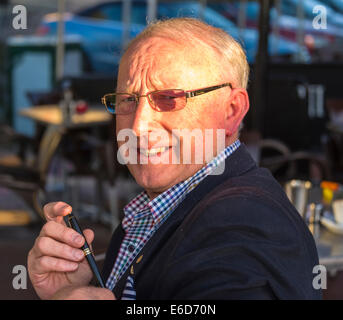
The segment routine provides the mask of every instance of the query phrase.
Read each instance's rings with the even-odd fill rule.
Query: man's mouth
[[[149,149],[139,148],[139,152],[145,156],[148,157],[164,154],[163,153],[166,151],[171,147],[159,147],[157,148],[153,148]]]

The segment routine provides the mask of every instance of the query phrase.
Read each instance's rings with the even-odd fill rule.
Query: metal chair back
[[[37,159],[37,166],[39,173],[41,182],[44,183],[46,179],[46,177],[52,158],[60,144],[63,134],[63,130],[60,126],[51,125],[46,128],[40,143],[39,148]]]

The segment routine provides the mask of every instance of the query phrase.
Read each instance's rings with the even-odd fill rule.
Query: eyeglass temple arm
[[[228,86],[232,89],[233,89],[231,83],[223,83],[225,84],[215,86],[197,90],[191,91],[186,92],[186,97],[189,98],[194,97],[199,95],[204,94],[217,89]]]

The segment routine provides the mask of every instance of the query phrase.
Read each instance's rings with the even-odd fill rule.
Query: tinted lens
[[[114,114],[129,114],[135,111],[136,105],[136,99],[134,95],[126,94],[112,94],[105,97],[106,105],[108,111]]]
[[[185,107],[186,103],[186,93],[182,90],[161,90],[163,91],[159,91],[152,93],[151,93],[150,97],[153,104],[155,108],[159,111],[174,111],[179,110]]]

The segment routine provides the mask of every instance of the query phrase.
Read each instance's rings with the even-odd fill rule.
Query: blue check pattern
[[[114,265],[112,270],[106,282],[106,287],[112,291],[118,281],[132,263],[147,242],[176,208],[195,187],[207,176],[214,172],[214,170],[224,163],[226,158],[230,156],[240,145],[240,141],[236,140],[234,143],[227,147],[221,152],[205,166],[188,179],[175,185],[152,200],[150,199],[145,191],[141,193],[131,201],[124,209],[124,217],[122,224],[125,234]],[[132,276],[129,276],[130,280],[126,285],[129,294],[127,298],[124,293],[122,299],[134,299],[135,295],[134,288],[134,282]]]

